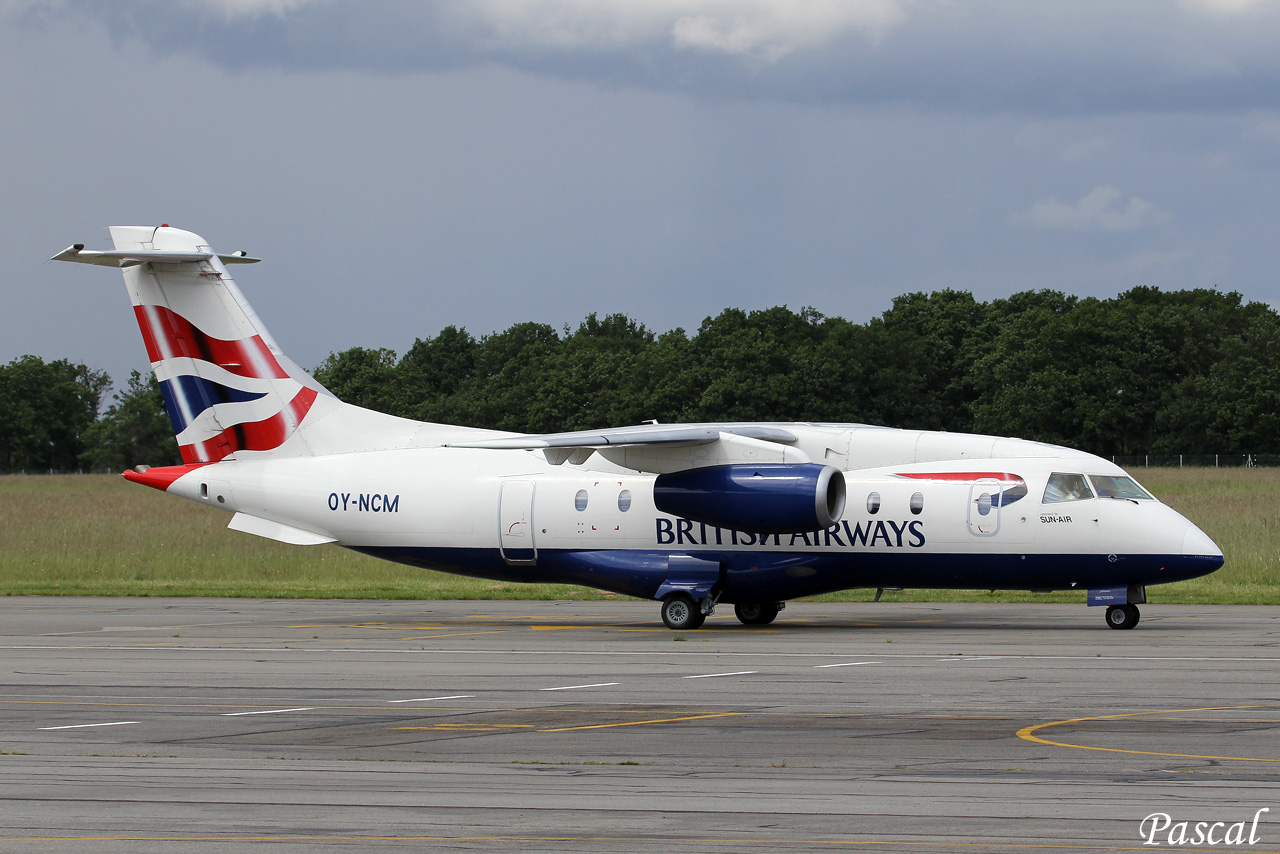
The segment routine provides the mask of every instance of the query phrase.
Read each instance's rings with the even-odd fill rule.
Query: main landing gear
[[[696,601],[686,592],[675,592],[668,595],[662,600],[661,615],[664,623],[669,629],[681,631],[691,631],[700,628],[714,610],[714,597]],[[751,626],[762,626],[773,622],[779,612],[785,608],[785,602],[753,602],[734,605],[735,614],[741,623]]]
[[[1111,629],[1124,630],[1133,628],[1139,623],[1140,613],[1136,604],[1110,605],[1106,610],[1105,619],[1107,624]]]
[[[704,613],[699,603],[695,602],[687,593],[680,592],[670,594],[662,600],[661,613],[664,624],[671,630],[695,630],[701,627],[709,614]]]
[[[744,603],[736,604],[734,608],[736,616],[740,622],[746,625],[766,625],[774,621],[777,615],[786,605],[782,602],[770,602],[766,603],[757,602],[753,603]]]

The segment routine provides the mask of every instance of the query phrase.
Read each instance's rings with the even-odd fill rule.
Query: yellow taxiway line
[[[1279,708],[1274,704],[1195,708],[1117,714],[1077,718],[1038,724],[1022,728],[1015,734],[1020,738],[1033,742],[1053,746],[1098,751],[1141,755],[1218,760],[1261,762],[1280,762],[1280,759],[1272,758],[1204,755],[1136,750],[1075,744],[1050,740],[1034,735],[1037,731],[1052,727],[1075,723],[1121,719],[1157,715],[1165,715],[1197,712]]]

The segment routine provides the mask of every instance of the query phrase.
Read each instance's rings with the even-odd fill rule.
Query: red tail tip
[[[165,492],[175,480],[190,472],[209,463],[198,463],[178,466],[152,467],[139,466],[136,470],[124,471],[123,476],[127,480],[157,489]]]

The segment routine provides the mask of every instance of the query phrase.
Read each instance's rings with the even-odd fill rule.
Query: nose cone
[[[1224,557],[1220,548],[1205,534],[1193,524],[1189,524],[1183,539],[1183,556],[1193,560],[1201,565],[1206,573],[1211,572],[1221,567],[1224,562]]]

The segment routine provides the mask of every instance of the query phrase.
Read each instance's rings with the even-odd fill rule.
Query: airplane
[[[769,625],[789,600],[845,589],[894,589],[1079,590],[1090,606],[1105,606],[1105,625],[1121,630],[1137,626],[1148,586],[1205,576],[1223,566],[1223,553],[1207,535],[1106,458],[1025,439],[830,423],[652,423],[608,429],[531,435],[408,420],[343,403],[283,353],[228,273],[228,267],[258,262],[244,253],[217,254],[201,236],[166,225],[110,227],[114,250],[93,251],[75,243],[52,259],[120,268],[180,447],[183,464],[126,471],[128,480],[231,513],[230,529],[297,545],[333,544],[412,566],[502,581],[570,583],[660,602],[661,619],[670,630],[696,630],[723,602],[745,626]]]

